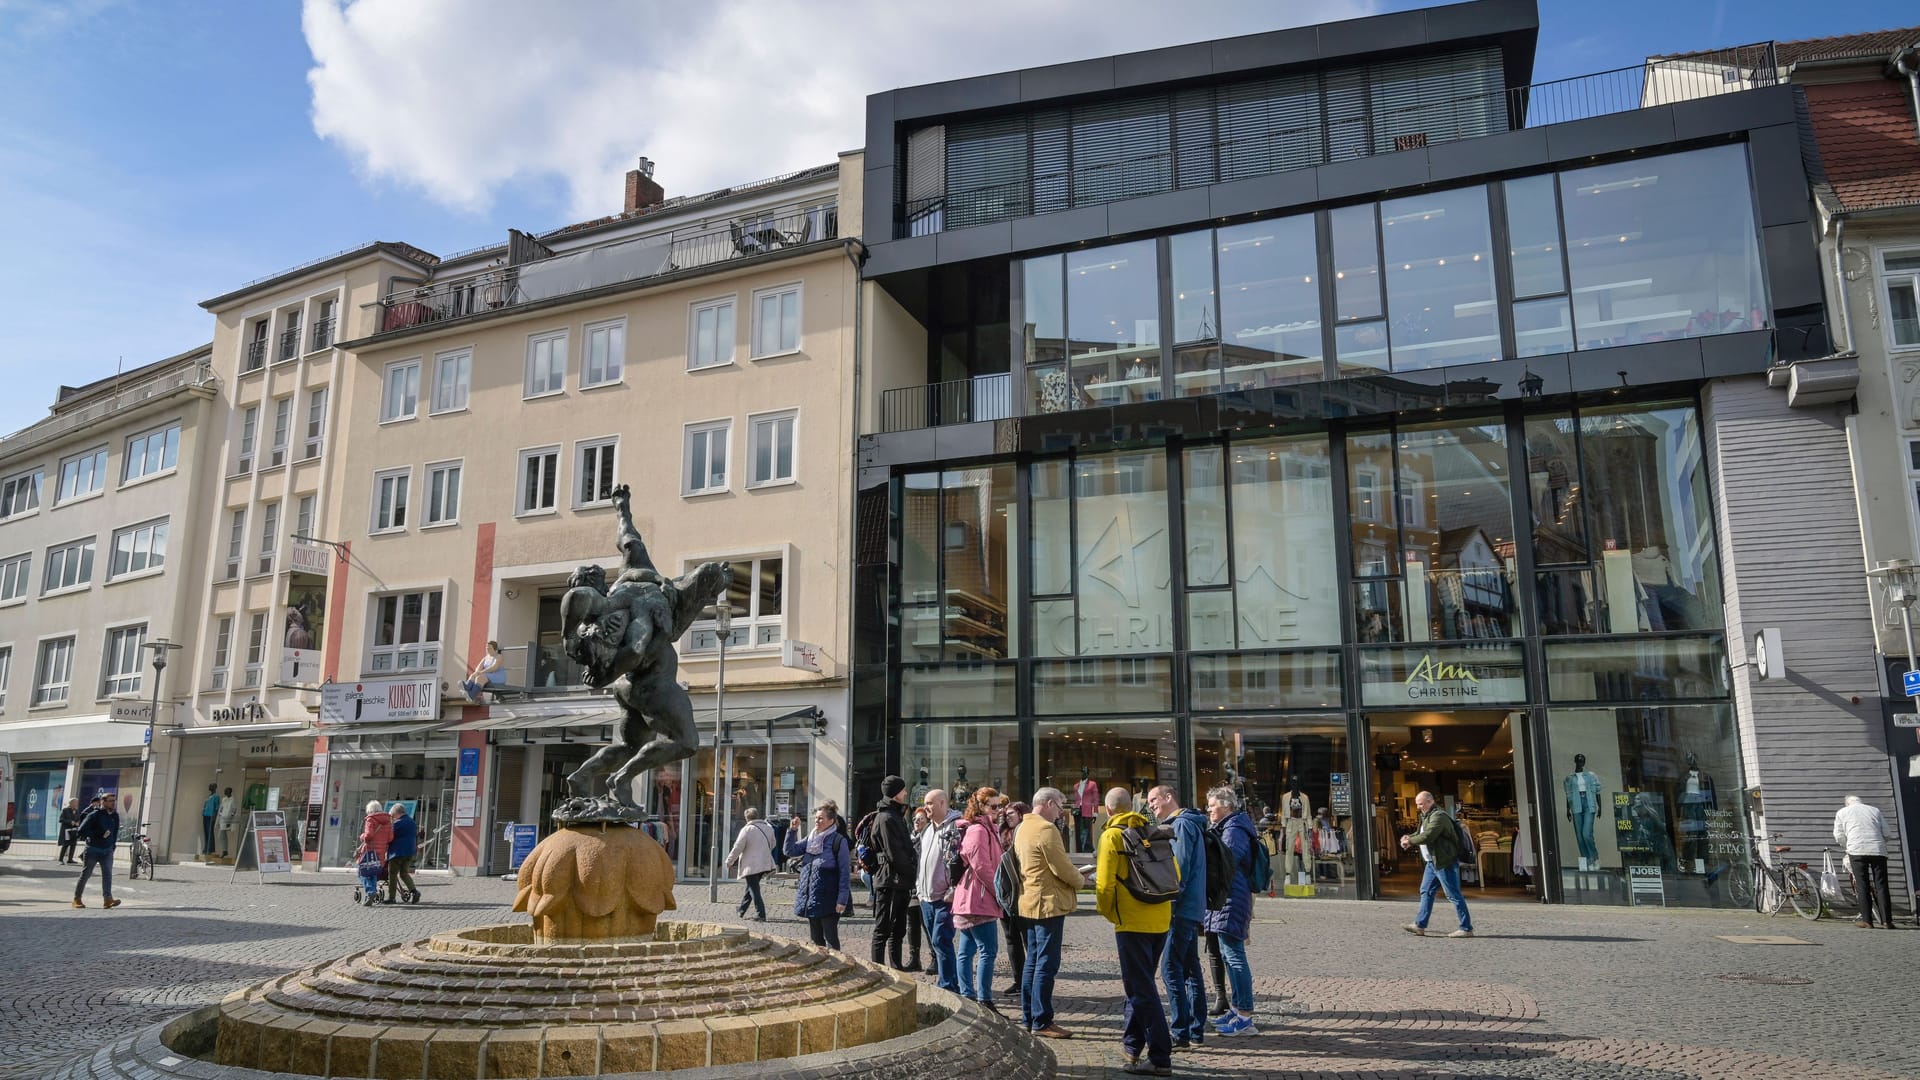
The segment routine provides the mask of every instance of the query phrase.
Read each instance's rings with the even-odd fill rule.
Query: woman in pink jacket
[[[998,1014],[992,998],[992,978],[998,951],[998,921],[1003,913],[994,893],[994,879],[1004,851],[998,828],[998,818],[1004,811],[1002,795],[992,787],[980,787],[971,794],[960,822],[963,831],[958,853],[966,868],[953,888],[951,910],[959,938],[956,955],[961,995]]]

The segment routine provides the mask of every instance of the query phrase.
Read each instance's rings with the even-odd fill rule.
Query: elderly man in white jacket
[[[745,881],[746,891],[736,910],[744,918],[750,904],[755,910],[753,921],[766,921],[765,905],[761,892],[761,879],[776,868],[774,826],[761,819],[757,808],[749,807],[744,810],[745,821],[726,860],[727,867],[740,873]]]
[[[1885,822],[1880,810],[1854,795],[1847,795],[1843,808],[1836,813],[1833,832],[1835,841],[1843,844],[1850,861],[1861,903],[1861,914],[1855,926],[1871,929],[1875,924],[1875,911],[1877,907],[1883,928],[1892,929],[1892,910],[1887,867]]]

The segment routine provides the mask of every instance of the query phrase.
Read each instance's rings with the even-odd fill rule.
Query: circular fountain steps
[[[918,1027],[915,984],[877,966],[834,952],[721,926],[662,922],[654,942],[534,944],[529,925],[486,927],[375,949],[290,974],[228,996],[220,1005],[213,1058],[221,1065],[310,1075],[418,1078],[570,1076],[740,1064],[853,1048],[909,1035]]]

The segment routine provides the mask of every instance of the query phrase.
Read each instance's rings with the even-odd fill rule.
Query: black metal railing
[[[896,236],[916,236],[1210,184],[1528,128],[1545,126],[1773,85],[1779,81],[1775,46],[1769,42],[1678,57],[1659,58],[1640,65],[1507,89],[1464,92],[1397,109],[1361,108],[1355,115],[1324,121],[1314,119],[1250,136],[1157,150],[1081,168],[1063,169],[903,202]]]
[[[937,383],[886,390],[882,396],[882,431],[890,432],[953,424],[1009,418],[1014,415],[1011,374],[999,373]]]
[[[316,321],[312,328],[312,338],[311,351],[317,351],[329,348],[332,344],[335,322],[334,318],[328,317]]]
[[[391,294],[380,301],[382,312],[377,333],[388,333],[436,321],[479,314],[594,289],[743,259],[838,238],[838,205],[830,200],[744,214],[728,221],[663,232],[510,266],[503,266]]]
[[[250,372],[263,367],[266,361],[266,356],[268,341],[264,338],[257,338],[247,343],[242,371]]]
[[[300,351],[301,331],[297,325],[282,331],[280,336],[278,361],[288,361],[297,357]]]

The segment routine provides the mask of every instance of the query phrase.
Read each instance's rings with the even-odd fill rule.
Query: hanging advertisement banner
[[[326,601],[327,578],[310,573],[296,572],[287,575],[284,625],[282,631],[279,677],[282,683],[305,685],[318,684],[322,678],[320,672]]]
[[[331,683],[323,685],[320,718],[323,724],[347,724],[375,722],[438,720],[440,705],[439,684],[435,677],[428,675],[359,680],[354,682]]]

